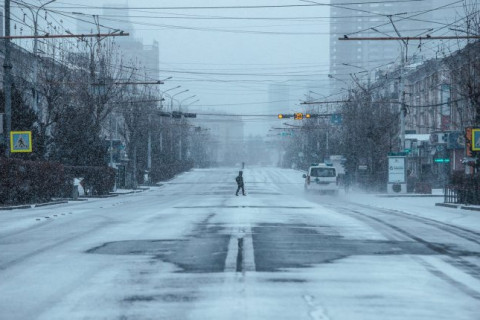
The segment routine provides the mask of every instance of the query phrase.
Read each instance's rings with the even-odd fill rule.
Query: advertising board
[[[405,183],[405,157],[388,157],[388,182],[391,183]]]

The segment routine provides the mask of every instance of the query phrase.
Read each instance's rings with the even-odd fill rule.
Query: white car
[[[305,185],[304,183],[305,190],[316,190],[327,193],[337,194],[339,189],[336,169],[332,166],[329,166],[325,164],[317,164],[309,167],[307,174],[302,175],[305,180]]]

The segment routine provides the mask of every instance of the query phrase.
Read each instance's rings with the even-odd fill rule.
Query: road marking
[[[255,267],[253,247],[253,242],[251,232],[251,228],[248,224],[248,226],[238,227],[232,229],[229,243],[228,248],[227,256],[225,261],[225,265],[224,272],[238,272],[255,271]]]
[[[244,242],[243,249],[244,247],[243,262],[243,270],[246,272],[252,272],[256,271],[255,263],[254,258],[254,252],[252,234],[251,228],[252,227],[248,226],[248,230],[245,235],[244,238]]]
[[[227,257],[226,258],[224,272],[235,272],[236,270],[236,261],[238,253],[238,242],[237,237],[233,229],[232,231],[228,247]]]

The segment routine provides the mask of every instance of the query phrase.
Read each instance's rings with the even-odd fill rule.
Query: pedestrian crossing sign
[[[32,146],[31,131],[11,131],[10,134],[10,149],[11,153],[15,153],[22,152],[28,153],[32,152]]]
[[[476,128],[478,129],[472,129],[472,151],[480,151],[480,129]]]

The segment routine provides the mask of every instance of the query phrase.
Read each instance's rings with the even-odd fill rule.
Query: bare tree
[[[76,104],[88,109],[94,120],[95,128],[96,132],[101,133],[101,126],[110,113],[114,110],[117,102],[122,100],[127,85],[122,83],[127,83],[133,78],[135,70],[123,64],[123,60],[114,41],[109,38],[84,41],[84,52],[77,59],[76,64],[81,68],[77,72],[77,81],[75,81],[76,97]]]
[[[43,144],[42,146],[44,158],[48,158],[53,140],[51,135],[53,131],[53,126],[57,123],[61,121],[66,108],[70,103],[70,98],[72,93],[69,89],[69,81],[71,81],[71,71],[63,61],[56,61],[53,59],[44,58],[41,62],[39,76],[37,82],[37,90],[41,99],[43,100],[43,106],[39,112],[40,116],[39,129]]]
[[[379,189],[385,187],[386,175],[386,168],[387,154],[392,151],[394,141],[398,133],[398,118],[399,114],[397,106],[392,105],[389,98],[378,95],[374,95],[373,87],[359,87],[359,89],[351,91],[348,98],[348,102],[343,105],[342,110],[343,120],[342,122],[343,132],[341,144],[343,149],[343,153],[346,158],[346,169],[353,175],[358,177],[358,171],[359,165],[366,166],[363,176],[364,181],[357,181],[372,189]]]
[[[104,164],[107,151],[105,140],[109,135],[109,129],[106,123],[109,116],[124,97],[125,82],[129,81],[135,71],[124,66],[113,40],[108,38],[101,40],[83,41],[79,52],[69,54],[66,64],[67,74],[63,91],[52,91],[53,86],[44,81],[46,99],[51,99],[52,107],[57,108],[53,115],[52,120],[54,124],[51,131],[55,145],[53,158],[67,162],[72,165]],[[63,80],[61,71],[57,74],[51,74],[53,81]],[[55,103],[55,99],[61,99],[64,107],[61,111]],[[68,135],[70,142],[65,139]],[[90,141],[85,145],[83,141]]]

